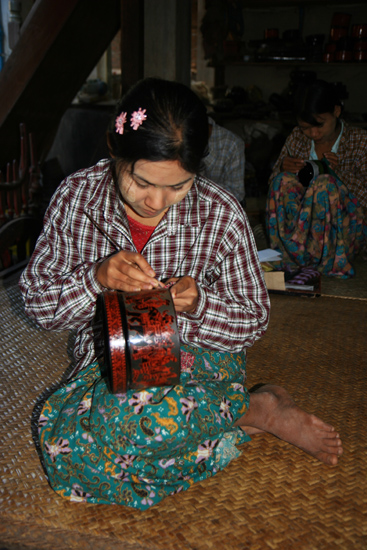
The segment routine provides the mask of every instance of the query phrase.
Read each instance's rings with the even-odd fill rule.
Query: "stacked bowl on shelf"
[[[325,51],[323,57],[323,62],[339,62],[362,61],[367,61],[367,23],[362,24],[358,23],[352,25],[350,34],[349,29],[351,15],[344,13],[334,13],[331,24],[329,41],[325,46]]]
[[[367,61],[367,23],[363,24],[356,24],[352,26],[352,37],[354,40],[353,51],[353,55],[354,61]]]

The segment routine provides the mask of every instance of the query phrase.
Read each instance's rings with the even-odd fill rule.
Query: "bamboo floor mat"
[[[259,382],[279,383],[287,388],[301,406],[333,424],[341,434],[345,452],[337,467],[329,467],[272,436],[261,434],[242,447],[243,453],[222,472],[184,492],[168,498],[148,511],[143,512],[117,506],[80,504],[64,501],[50,489],[45,479],[32,438],[31,423],[32,411],[39,396],[63,375],[69,364],[68,333],[43,332],[25,317],[19,293],[15,285],[4,285],[0,292],[1,378],[0,519],[0,548],[10,550],[113,550],[339,550],[367,550],[367,466],[366,335],[367,307],[364,301],[326,297],[308,298],[272,295],[271,321],[266,335],[248,351],[249,386]]]
[[[367,259],[365,259],[359,254],[352,263],[355,271],[355,276],[350,279],[344,279],[322,276],[321,283],[321,294],[327,296],[350,298],[367,300]]]

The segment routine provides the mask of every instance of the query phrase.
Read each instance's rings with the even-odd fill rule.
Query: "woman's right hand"
[[[143,256],[135,252],[121,251],[108,258],[100,263],[97,269],[97,278],[99,282],[103,287],[114,290],[120,290],[129,292],[155,288],[165,286],[155,278],[155,273]]]
[[[295,158],[287,156],[283,159],[282,166],[282,171],[286,172],[290,172],[296,174],[304,167],[305,163],[304,159]]]

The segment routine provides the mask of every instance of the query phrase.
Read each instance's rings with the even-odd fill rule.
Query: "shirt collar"
[[[170,235],[176,235],[177,229],[180,225],[193,227],[201,225],[200,218],[200,211],[198,197],[199,195],[197,181],[198,176],[196,176],[192,185],[189,191],[182,201],[177,204],[172,205],[167,212],[166,216],[161,221],[159,225],[167,227],[167,233]]]
[[[340,142],[343,134],[344,128],[344,122],[341,118],[340,120],[341,124],[341,130],[337,139],[333,145],[331,152],[337,154],[339,147]],[[315,144],[313,140],[311,141],[310,160],[318,160],[318,158],[315,149]]]

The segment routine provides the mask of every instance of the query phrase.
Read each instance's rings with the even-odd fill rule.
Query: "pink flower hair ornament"
[[[133,130],[137,130],[143,123],[147,116],[145,113],[146,109],[139,108],[138,110],[133,112],[130,119],[130,125]],[[115,123],[116,133],[123,135],[124,131],[124,126],[126,122],[127,118],[127,112],[122,112],[116,119]]]
[[[131,116],[130,121],[130,125],[134,131],[138,129],[140,125],[142,125],[147,116],[145,113],[147,109],[143,109],[139,108],[138,111],[134,111]]]
[[[124,132],[124,125],[126,122],[127,114],[126,112],[122,112],[116,119],[115,124],[117,134],[118,132],[121,136]]]

